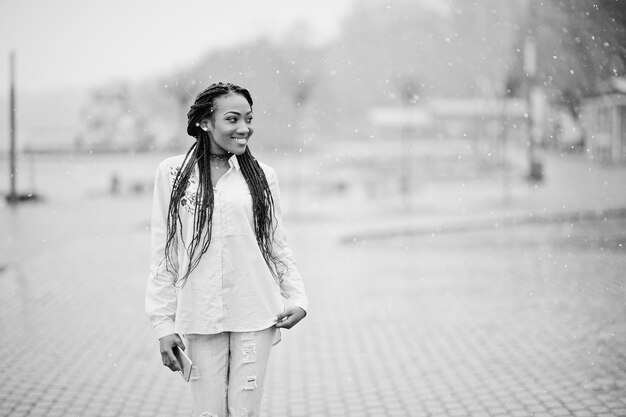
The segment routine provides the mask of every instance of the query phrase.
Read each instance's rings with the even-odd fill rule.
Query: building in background
[[[626,163],[626,78],[614,77],[602,87],[603,93],[595,97],[585,99],[582,104],[581,111],[581,120],[585,131],[589,155],[595,159],[609,163]]]

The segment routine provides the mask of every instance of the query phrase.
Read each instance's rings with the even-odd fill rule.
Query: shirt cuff
[[[175,329],[174,322],[170,320],[165,320],[155,325],[154,324],[154,329],[158,339],[159,339],[165,336],[170,335],[175,333]]]
[[[294,306],[298,307],[302,308],[308,315],[309,303],[307,299],[294,297],[295,298],[290,298],[285,300],[284,304],[285,308]]]

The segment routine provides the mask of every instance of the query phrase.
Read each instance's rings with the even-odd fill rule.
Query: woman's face
[[[203,119],[201,123],[201,128],[209,133],[210,143],[209,152],[215,154],[232,153],[236,155],[240,155],[244,153],[249,139],[253,132],[252,123],[252,109],[243,95],[234,93],[219,97],[215,102],[215,107],[212,118]]]

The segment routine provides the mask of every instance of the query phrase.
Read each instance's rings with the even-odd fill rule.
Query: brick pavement
[[[348,212],[336,218],[325,216],[306,222],[290,221],[288,231],[312,300],[311,314],[297,328],[287,332],[273,354],[262,412],[268,416],[626,416],[626,339],[624,271],[626,267],[626,225],[623,219],[540,225],[529,224],[480,232],[392,237],[339,245]],[[5,266],[0,274],[0,328],[3,364],[0,374],[0,416],[187,416],[189,395],[180,377],[161,366],[157,346],[143,312],[143,293],[148,258],[147,197],[96,200],[77,208],[71,230],[87,230],[79,236],[49,235],[45,244],[37,243],[36,230],[29,229],[30,220],[73,210],[55,202],[22,210],[29,215],[13,219],[15,230],[28,230],[31,236],[19,236],[38,250]]]
[[[312,362],[298,378],[322,382],[315,395],[326,399],[312,415],[424,415],[439,416],[502,415],[623,415],[626,411],[624,356],[624,289],[621,273],[624,269],[624,221],[606,226],[610,230],[622,230],[606,242],[592,233],[598,226],[595,222],[577,225],[569,236],[562,226],[521,227],[516,230],[486,232],[481,236],[467,234],[406,239],[355,245],[341,252],[342,262],[333,263],[322,287],[310,290],[320,309],[300,331],[305,333],[309,325],[310,337],[291,342],[299,345],[287,355],[316,345],[324,365]],[[331,246],[321,259],[338,252]],[[281,368],[285,379],[289,371]]]

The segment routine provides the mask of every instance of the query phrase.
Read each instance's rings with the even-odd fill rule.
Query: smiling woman
[[[198,95],[188,114],[187,134],[197,139],[187,154],[166,159],[157,168],[151,225],[152,265],[146,289],[146,311],[159,338],[163,365],[176,372],[182,369],[174,353],[176,347],[186,351],[193,364],[190,380],[193,416],[258,415],[271,346],[280,340],[280,328],[290,329],[305,316],[308,303],[303,284],[283,231],[278,182],[274,170],[253,157],[247,145],[252,134],[252,99],[248,90],[232,84],[217,83],[210,86]]]
[[[253,132],[252,125],[252,112],[251,105],[242,94],[231,94],[218,98],[215,105],[219,110],[218,114],[213,113],[210,117],[203,118],[201,122],[201,127],[206,133],[210,132],[209,151],[211,155],[226,155],[229,153],[237,155],[241,155],[245,152],[248,141]]]

